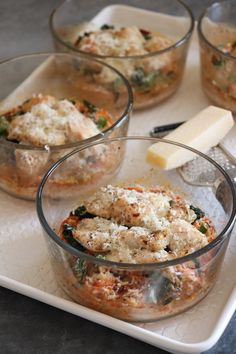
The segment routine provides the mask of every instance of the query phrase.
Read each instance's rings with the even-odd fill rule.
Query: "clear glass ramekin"
[[[236,113],[236,52],[234,48],[236,45],[236,5],[234,0],[225,0],[227,1],[216,2],[209,6],[201,16],[198,23],[198,32],[200,48],[201,68],[201,77],[203,90],[210,100],[217,105],[230,110],[234,113]]]
[[[148,3],[141,0],[120,1],[118,5],[111,5],[109,0],[103,1],[102,5],[98,2],[89,7],[85,1],[73,0],[67,0],[53,12],[50,18],[50,27],[56,50],[78,53],[86,53],[76,48],[75,47],[71,38],[74,37],[79,25],[92,21],[100,26],[104,24],[113,24],[119,26],[134,26],[155,33],[159,33],[171,39],[173,43],[164,49],[146,54],[142,55],[116,56],[99,55],[87,53],[92,57],[105,61],[116,68],[128,78],[132,86],[134,97],[134,108],[142,108],[159,103],[174,93],[180,85],[183,75],[188,47],[194,27],[194,20],[192,12],[182,1],[176,0],[158,0]],[[117,89],[122,91],[117,82]]]
[[[104,63],[81,55],[77,56],[65,53],[45,53],[28,55],[5,61],[0,64],[0,83],[1,87],[0,102],[0,116],[22,103],[34,94],[48,94],[59,98],[87,100],[98,107],[104,108],[110,113],[114,120],[113,124],[108,128],[102,130],[99,134],[77,142],[64,145],[38,147],[30,145],[21,144],[7,140],[4,136],[0,136],[0,188],[14,196],[26,199],[35,199],[36,192],[43,175],[54,162],[75,148],[81,147],[85,144],[106,137],[126,136],[132,107],[132,91],[127,80],[118,72]],[[114,87],[113,83],[108,84],[101,81],[99,83],[93,80],[93,72],[102,68],[112,73],[114,80],[119,79],[124,91],[121,97]],[[61,189],[66,190],[68,185],[72,186],[74,182],[66,177],[58,182]],[[73,167],[68,167],[68,173]]]
[[[60,286],[74,301],[91,308],[121,319],[131,321],[154,321],[177,314],[188,309],[205,297],[215,283],[221,267],[235,219],[236,204],[234,186],[225,171],[214,161],[207,156],[196,151],[186,146],[166,140],[161,141],[167,145],[173,144],[181,148],[184,153],[192,153],[195,160],[188,163],[182,168],[167,171],[146,162],[146,151],[151,144],[161,140],[146,137],[123,137],[125,138],[110,139],[90,144],[67,155],[52,166],[43,179],[38,191],[36,203],[38,215],[48,247],[50,257],[55,276]],[[153,186],[160,185],[167,186],[182,195],[188,201],[201,208],[215,225],[217,236],[212,242],[199,250],[184,257],[159,263],[134,264],[113,262],[95,257],[79,251],[61,239],[58,235],[59,228],[63,220],[79,205],[81,201],[100,187],[109,184],[120,185],[138,185]],[[63,196],[59,188],[54,188],[54,180],[66,171],[68,165],[79,163],[85,154],[92,154],[98,149],[103,149],[107,155],[105,161],[109,161],[109,165],[98,164],[94,170],[88,168],[88,183],[78,185],[68,197]],[[114,156],[120,156],[120,163],[114,160]]]

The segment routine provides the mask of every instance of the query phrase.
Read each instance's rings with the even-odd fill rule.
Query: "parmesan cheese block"
[[[165,136],[166,139],[181,143],[196,149],[203,153],[205,153],[212,147],[218,144],[234,125],[232,114],[229,110],[227,110],[213,106],[209,106],[200,112],[191,119],[180,126],[172,132]],[[197,156],[190,151],[177,146],[158,142],[149,147],[147,153],[147,158],[148,162],[156,164],[165,169],[170,169],[177,168]]]

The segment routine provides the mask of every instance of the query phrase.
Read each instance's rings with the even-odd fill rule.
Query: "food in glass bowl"
[[[213,102],[222,107],[229,109],[236,114],[236,39],[235,2],[228,0],[219,3],[215,3],[208,7],[200,19],[198,26],[198,30],[201,52],[201,75],[203,88],[206,94]]]
[[[113,69],[106,66],[107,70],[114,72],[114,79],[119,78],[127,90],[127,97],[123,96],[122,101],[118,97],[117,93],[101,81],[95,85],[93,80],[87,76],[87,69],[93,67],[99,68],[105,65],[96,61],[68,54],[41,54],[22,57],[5,62],[0,65],[0,81],[2,85],[0,107],[0,188],[16,196],[28,199],[34,199],[39,184],[46,170],[61,157],[75,148],[105,136],[126,135],[132,103],[132,94],[129,85],[123,77]],[[69,166],[66,171],[54,180],[54,187],[60,187],[61,191],[68,195],[72,192],[78,181],[85,183],[92,183],[92,171],[94,180],[108,168],[120,163],[121,154],[114,155],[112,150],[98,148],[93,151],[92,155],[85,155]]]
[[[194,185],[193,181],[187,183],[178,169],[167,171],[146,163],[146,150],[150,143],[157,142],[157,139],[139,138],[130,137],[117,139],[103,140],[98,144],[92,144],[86,147],[87,152],[95,146],[102,145],[122,147],[126,145],[126,151],[123,162],[118,170],[108,176],[102,176],[98,186],[84,189],[82,183],[71,199],[57,199],[58,193],[48,194],[54,174],[66,168],[66,162],[71,161],[82,153],[83,149],[75,151],[69,154],[47,173],[39,189],[37,197],[37,206],[38,216],[44,231],[54,272],[60,286],[73,300],[81,304],[121,319],[132,321],[152,321],[174,315],[189,308],[201,300],[210,290],[216,281],[234,222],[235,216],[235,197],[231,180],[213,160],[181,144],[163,141],[167,144],[177,144],[184,150],[189,150],[196,155],[200,167],[201,185]],[[205,174],[207,163],[212,169],[209,176]],[[215,181],[211,179],[215,171]]]
[[[174,45],[175,41],[159,33],[154,33],[144,29],[139,29],[137,26],[116,28],[112,25],[105,24],[93,31],[79,32],[77,38],[74,43],[70,41],[70,37],[65,31],[64,37],[67,42],[71,44],[75,49],[95,55],[114,57],[141,56],[147,56],[151,53],[165,50]],[[182,66],[180,66],[174,52],[169,52],[158,56],[136,60],[127,60],[126,63],[112,59],[106,61],[115,67],[123,73],[129,80],[132,86],[136,101],[136,103],[148,98],[158,95],[159,97],[169,96],[176,87],[176,82],[178,82],[182,73]],[[100,77],[108,82],[113,81],[113,77],[109,75],[106,70],[102,70],[95,78],[99,81]],[[119,91],[119,80],[115,83]]]
[[[59,232],[62,239],[76,249],[99,258],[115,262],[139,264],[161,262],[178,258],[192,253],[205,246],[217,236],[214,227],[201,209],[188,203],[180,196],[165,188],[155,187],[149,189],[139,186],[120,187],[108,185],[99,190],[75,209],[70,214],[62,223]],[[145,305],[148,296],[156,302],[155,311],[163,312],[167,304],[171,304],[168,310],[175,305],[175,300],[184,301],[195,296],[194,292],[205,285],[204,275],[193,272],[196,268],[194,262],[190,267],[178,265],[178,271],[181,276],[170,270],[161,272],[162,280],[165,284],[163,290],[156,294],[148,293],[149,279],[141,272],[131,276],[117,273],[115,269],[87,265],[86,261],[77,260],[72,256],[69,262],[75,278],[68,277],[67,290],[73,297],[91,299],[99,293],[99,299],[105,307],[111,302],[117,309],[125,303],[128,307],[138,305]],[[75,290],[75,283],[83,285],[83,290]]]
[[[171,2],[168,8],[161,13],[164,1],[158,0],[156,4],[159,13],[129,6],[114,5],[106,7],[87,22],[83,18],[80,24],[81,4],[77,1],[66,2],[52,14],[50,24],[57,48],[80,53],[87,53],[92,56],[104,60],[122,73],[129,81],[132,87],[134,95],[134,106],[139,109],[161,101],[175,92],[182,78],[188,43],[193,27],[193,20],[191,12],[181,3],[177,1]],[[101,77],[108,82],[114,79],[103,69],[97,76],[98,81]],[[115,84],[118,92],[123,94],[118,80]],[[76,6],[78,19],[76,24],[75,16]]]

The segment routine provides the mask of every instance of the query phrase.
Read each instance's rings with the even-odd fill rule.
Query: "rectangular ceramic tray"
[[[236,264],[236,239],[234,230],[220,276],[215,286],[209,295],[200,303],[189,311],[175,317],[149,324],[135,324],[127,323],[79,305],[69,300],[58,287],[52,272],[47,251],[33,203],[15,199],[0,191],[0,220],[1,224],[0,239],[0,285],[25,295],[126,334],[153,345],[174,353],[199,353],[212,347],[220,337],[225,329],[236,308],[236,284],[234,270],[234,264]],[[129,129],[129,135],[148,135],[150,130],[155,126],[180,121],[187,120],[210,103],[201,90],[199,74],[199,56],[196,32],[193,37],[188,57],[184,80],[178,92],[169,99],[156,107],[144,111],[134,112]],[[230,136],[226,138],[224,143],[228,148],[232,147],[232,141],[236,131],[233,131]]]

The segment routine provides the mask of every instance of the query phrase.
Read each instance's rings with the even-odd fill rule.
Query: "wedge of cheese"
[[[231,112],[227,110],[213,106],[209,106],[200,112],[191,119],[187,121],[165,137],[167,139],[184,144],[202,152],[205,153],[212,147],[218,144],[234,125],[234,121]],[[165,169],[171,169],[176,168],[196,157],[196,154],[192,153],[192,152],[177,146],[165,143],[159,142],[149,147],[147,153],[147,161],[156,164]]]

